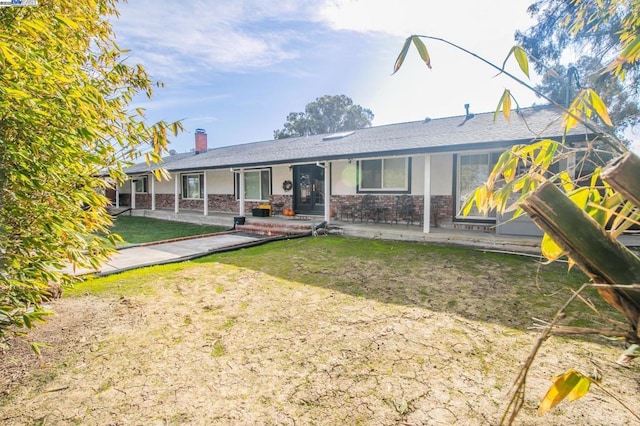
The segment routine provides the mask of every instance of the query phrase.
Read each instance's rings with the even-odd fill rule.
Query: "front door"
[[[324,200],[325,196],[324,191],[324,168],[314,165],[304,165],[300,166],[294,166],[294,209],[297,214],[313,214],[322,215],[324,212]]]

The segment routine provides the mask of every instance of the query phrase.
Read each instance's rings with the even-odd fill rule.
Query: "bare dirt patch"
[[[497,424],[504,408],[509,387],[537,336],[521,327],[531,317],[516,319],[510,324],[503,312],[512,310],[518,293],[505,270],[513,269],[529,274],[520,264],[499,268],[492,257],[478,269],[469,265],[461,267],[458,259],[438,260],[422,268],[405,269],[412,257],[404,252],[400,258],[386,263],[375,257],[358,256],[330,265],[306,261],[295,249],[310,243],[299,242],[272,249],[289,251],[295,274],[285,272],[262,254],[260,258],[270,267],[235,265],[230,254],[202,264],[188,264],[178,269],[142,274],[123,274],[120,281],[108,284],[116,288],[130,282],[153,287],[151,291],[133,294],[117,291],[67,298],[54,302],[55,317],[28,337],[51,345],[39,359],[17,341],[0,359],[0,422],[7,424],[336,424],[404,425]],[[536,416],[537,404],[550,384],[549,378],[571,367],[589,374],[595,361],[607,370],[603,384],[621,396],[630,406],[637,406],[639,368],[628,370],[614,365],[620,349],[594,341],[553,338],[543,349],[530,376],[526,405],[518,421],[522,424],[542,425],[557,424],[632,424],[634,420],[617,403],[596,389],[575,404],[563,404],[541,419]],[[414,254],[423,265],[426,254],[418,251]],[[525,306],[524,311],[535,310],[535,304]],[[432,261],[437,253],[427,253]]]

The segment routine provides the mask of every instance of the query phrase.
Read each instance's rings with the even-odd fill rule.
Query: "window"
[[[204,174],[183,174],[182,177],[182,199],[204,199]]]
[[[134,188],[136,193],[146,193],[148,192],[147,188],[147,176],[142,176],[138,177],[133,180],[134,184]]]
[[[363,160],[359,162],[359,174],[360,178],[358,190],[360,192],[378,191],[399,192],[408,192],[409,188],[409,159],[405,157],[403,158],[390,158],[370,160]]]
[[[464,154],[458,156],[457,179],[457,202],[456,211],[459,212],[474,189],[484,183],[488,178],[491,171],[497,162],[500,155],[499,152],[486,153]],[[474,205],[467,217],[472,218],[495,218],[496,214],[495,211],[489,212],[488,216],[482,215]]]
[[[262,169],[260,170],[252,170],[244,172],[244,184],[245,200],[257,200],[255,201],[269,200],[271,193],[271,183],[270,179],[271,173],[270,169]],[[236,188],[240,189],[239,175],[236,175]],[[235,194],[239,194],[239,190],[237,190]]]

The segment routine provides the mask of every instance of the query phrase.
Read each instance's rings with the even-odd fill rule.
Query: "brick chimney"
[[[199,128],[195,130],[195,154],[198,154],[207,152],[208,147],[206,130]]]

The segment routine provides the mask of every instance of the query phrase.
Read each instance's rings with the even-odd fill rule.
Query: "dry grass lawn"
[[[50,345],[38,359],[22,342],[16,341],[0,358],[0,423],[9,425],[44,424],[177,425],[181,424],[260,425],[463,425],[498,424],[511,383],[537,337],[527,329],[534,317],[549,319],[568,295],[567,286],[575,288],[585,279],[578,273],[568,274],[564,265],[540,266],[535,260],[446,247],[325,237],[292,240],[206,258],[199,261],[145,269],[85,282],[51,305],[57,314],[27,337]],[[571,367],[590,374],[595,363],[603,369],[603,383],[629,405],[638,407],[639,368],[624,369],[615,364],[621,345],[598,339],[569,339],[554,337],[545,344],[530,376],[526,402],[518,422],[527,425],[567,425],[633,424],[635,419],[597,387],[577,403],[563,403],[543,417],[536,417],[537,404],[550,385],[549,378]],[[583,307],[578,307],[580,316],[570,312],[566,324],[586,324]]]

